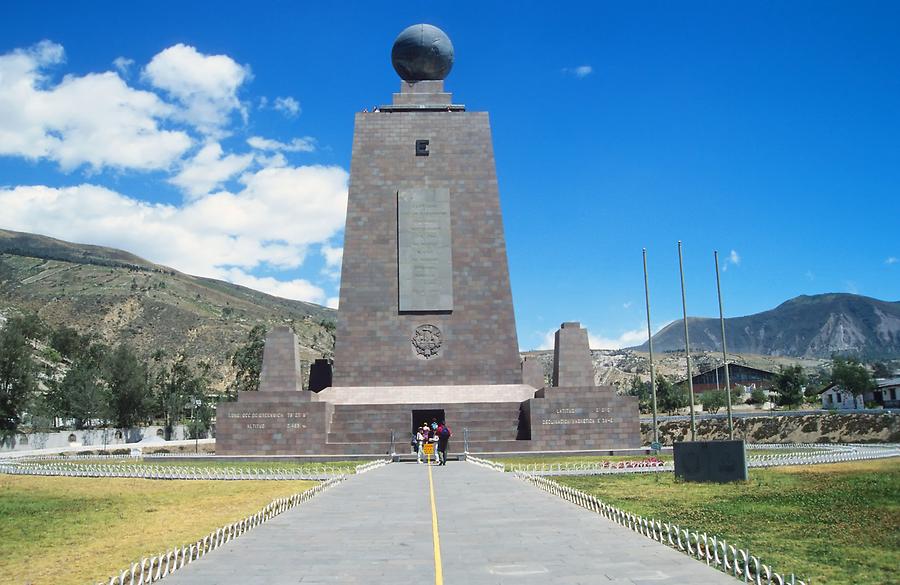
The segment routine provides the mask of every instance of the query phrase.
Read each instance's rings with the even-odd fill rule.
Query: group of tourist
[[[434,418],[430,424],[424,423],[415,430],[415,434],[411,441],[411,445],[417,453],[417,462],[422,463],[425,456],[425,446],[429,444],[433,445],[433,450],[439,465],[446,465],[448,443],[452,433],[448,425],[444,422],[439,422]]]

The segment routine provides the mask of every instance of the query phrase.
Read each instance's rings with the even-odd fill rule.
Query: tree
[[[674,385],[661,376],[657,376],[657,404],[660,409],[670,414],[674,414],[678,409],[683,408],[689,405],[689,397],[684,384]]]
[[[643,413],[649,413],[652,409],[652,396],[650,382],[642,382],[638,376],[634,376],[631,381],[631,385],[628,391],[628,396],[634,396],[638,398],[639,411]]]
[[[61,417],[74,419],[76,430],[91,426],[93,422],[106,418],[107,407],[110,402],[106,386],[102,382],[99,362],[84,355],[76,360],[54,392],[55,397],[54,404],[58,413]]]
[[[831,381],[842,389],[850,392],[855,396],[861,395],[868,391],[872,391],[875,387],[875,383],[869,370],[857,360],[853,358],[849,358],[835,357],[832,362],[832,374]]]
[[[879,362],[872,363],[873,371],[873,376],[876,378],[890,378],[892,375],[892,371],[890,367],[884,362]]]
[[[184,355],[178,355],[168,368],[159,371],[156,378],[156,384],[155,403],[156,411],[164,420],[165,439],[170,440],[175,426],[182,418],[186,407],[190,405],[195,408],[193,402],[205,395],[207,385],[204,374],[195,375]],[[208,373],[208,366],[204,369]]]
[[[750,397],[747,401],[748,404],[757,405],[763,405],[767,401],[768,397],[767,392],[759,387],[755,387],[751,392]]]
[[[801,366],[797,365],[793,366],[779,366],[779,371],[774,375],[772,390],[776,393],[775,402],[778,406],[795,407],[803,403],[804,395],[803,390],[807,383],[807,379]]]
[[[104,376],[109,388],[108,401],[108,410],[112,421],[117,427],[126,428],[134,426],[146,417],[148,410],[148,384],[146,368],[125,344],[121,344],[108,356],[104,365],[105,372]]]
[[[34,313],[20,316],[15,316],[9,319],[7,327],[12,327],[21,333],[26,339],[35,340],[42,339],[46,333],[46,326],[41,319]]]
[[[82,336],[73,328],[64,326],[53,330],[50,336],[50,346],[58,352],[64,357],[71,360],[76,358],[85,349],[86,336]]]
[[[28,339],[30,333],[28,323],[18,318],[11,318],[0,332],[0,433],[7,435],[15,433],[22,421],[23,414],[37,389],[35,366],[32,356],[32,348]]]
[[[702,393],[700,396],[700,402],[703,407],[704,411],[714,414],[726,404],[726,395],[724,390],[712,390]]]
[[[236,350],[231,359],[231,365],[234,370],[234,379],[229,386],[229,399],[236,399],[238,391],[258,391],[265,341],[266,330],[264,325],[255,325],[249,333],[247,342]]]

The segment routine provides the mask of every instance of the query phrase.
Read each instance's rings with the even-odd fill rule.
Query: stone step
[[[328,434],[328,443],[344,442],[351,443],[377,441],[382,439],[382,437],[390,437],[390,431],[386,432],[356,432],[338,433],[332,432]],[[505,430],[493,429],[473,430],[469,429],[468,436],[470,441],[493,440],[515,440],[518,433],[518,429],[509,429]],[[408,443],[411,437],[409,433],[401,435],[395,432],[395,442],[402,443]],[[464,432],[460,431],[454,433],[450,440],[462,440],[464,436]]]
[[[326,454],[371,455],[389,455],[391,448],[390,441],[350,442],[330,442],[326,443]],[[489,453],[504,452],[527,451],[531,450],[529,441],[521,440],[473,441],[469,440],[469,453]],[[448,454],[458,454],[464,452],[465,446],[463,440],[454,438],[449,442]],[[404,454],[413,452],[409,444],[395,443],[394,448],[395,453]]]

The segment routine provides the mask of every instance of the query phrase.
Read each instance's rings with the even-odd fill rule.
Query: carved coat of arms
[[[427,359],[431,359],[437,355],[442,344],[442,337],[440,329],[436,325],[426,324],[417,327],[411,340],[412,345],[418,356]]]

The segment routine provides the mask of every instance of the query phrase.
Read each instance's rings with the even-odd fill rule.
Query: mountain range
[[[900,302],[890,302],[845,292],[795,297],[770,310],[750,315],[724,319],[728,352],[812,358],[829,358],[837,354],[869,359],[900,358]],[[691,351],[721,351],[721,332],[719,318],[688,317]],[[654,351],[684,351],[684,330],[682,320],[669,324],[653,336]],[[648,343],[631,349],[647,351]]]
[[[290,324],[298,335],[301,359],[308,361],[333,355],[335,311],[315,304],[284,299],[218,280],[191,276],[113,248],[70,243],[40,235],[0,230],[0,322],[5,314],[35,312],[51,326],[67,325],[92,334],[108,343],[127,342],[146,358],[159,348],[170,354],[183,353],[193,361],[207,360],[224,381],[228,376],[229,358],[254,325]],[[837,293],[796,297],[771,310],[747,316],[725,319],[729,354],[827,359],[838,353],[869,359],[900,358],[900,304],[857,295]],[[690,317],[691,352],[721,351],[719,319]],[[676,320],[653,336],[656,352],[684,351],[683,323]],[[624,351],[631,361],[640,357],[628,351],[647,352],[647,343]],[[630,373],[635,368],[609,363],[610,368]]]
[[[227,282],[188,275],[117,249],[71,243],[40,235],[0,230],[0,317],[16,313],[36,313],[51,326],[70,326],[110,344],[127,342],[144,358],[160,348],[172,356],[181,352],[192,361],[208,361],[221,380],[226,379],[231,353],[247,340],[247,333],[256,325],[291,325],[298,336],[301,358],[308,361],[333,354],[335,310],[314,304],[280,298]]]

